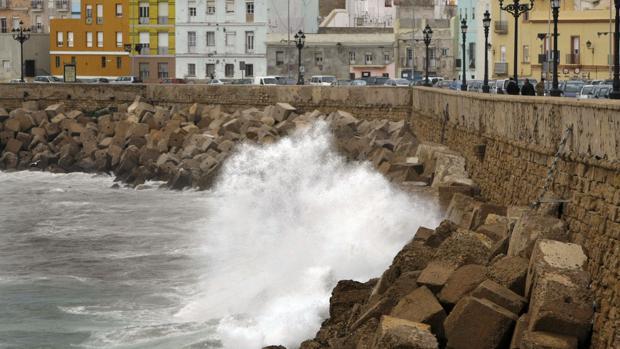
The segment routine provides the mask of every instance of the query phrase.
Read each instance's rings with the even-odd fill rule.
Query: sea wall
[[[422,140],[442,143],[466,156],[469,174],[480,186],[482,195],[494,202],[506,205],[526,205],[534,202],[542,190],[562,138],[568,133],[565,145],[560,153],[550,188],[564,202],[562,216],[568,223],[572,240],[581,244],[586,248],[589,258],[589,269],[597,301],[592,348],[620,348],[620,103],[611,101],[582,101],[563,99],[474,94],[416,87],[413,91],[412,123],[415,135]]]

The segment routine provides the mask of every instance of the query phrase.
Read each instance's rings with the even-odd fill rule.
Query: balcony
[[[160,17],[162,16],[158,17],[158,24],[163,25],[169,24],[168,23],[168,17],[166,16]]]
[[[158,55],[168,55],[169,53],[169,48],[167,47],[158,47]]]
[[[57,12],[58,11],[68,11],[69,9],[69,1],[67,0],[56,0],[55,4]]]
[[[566,57],[566,64],[573,65],[580,65],[580,55],[578,54],[567,54]]]
[[[499,76],[508,74],[508,63],[506,62],[498,62],[494,63],[494,70],[495,74]]]
[[[31,7],[32,11],[41,11],[44,9],[43,0],[32,0],[31,3]]]
[[[0,9],[8,9],[9,7],[9,0],[0,0]]]
[[[508,32],[508,22],[504,20],[499,20],[501,21],[495,21],[494,29],[495,33],[500,34],[507,34]]]
[[[148,25],[150,22],[150,18],[148,17],[139,17],[139,24],[144,24]]]

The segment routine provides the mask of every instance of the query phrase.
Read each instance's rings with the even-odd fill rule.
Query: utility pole
[[[291,33],[290,18],[290,0],[287,0],[287,37],[288,35],[287,42],[287,49],[286,53],[287,59],[287,77],[289,78],[291,77],[290,60],[290,55],[291,57],[290,50]]]

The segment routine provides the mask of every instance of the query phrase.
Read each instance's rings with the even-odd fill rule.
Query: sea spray
[[[420,225],[435,226],[438,221],[437,212],[433,206],[398,190],[367,163],[349,162],[335,151],[328,125],[322,121],[272,145],[264,146],[244,144],[226,162],[218,182],[207,200],[208,223],[198,243],[204,245],[206,269],[200,288],[200,294],[177,314],[180,319],[198,321],[219,319],[218,334],[225,348],[259,348],[264,345],[279,343],[293,348],[304,339],[313,337],[327,313],[330,294],[338,279],[351,279],[363,281],[380,275],[403,245],[409,240]]]

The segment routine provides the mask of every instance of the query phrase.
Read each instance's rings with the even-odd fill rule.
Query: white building
[[[238,78],[267,75],[266,44],[267,33],[290,33],[291,41],[298,30],[314,34],[318,31],[319,0],[176,0],[176,74],[178,78],[197,79],[205,79],[212,76],[216,78]]]
[[[346,9],[335,9],[321,22],[321,27],[392,27],[394,22],[395,14],[395,6],[392,0],[346,0]]]

